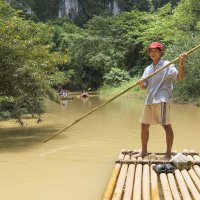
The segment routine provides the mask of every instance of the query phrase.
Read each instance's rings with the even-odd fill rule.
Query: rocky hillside
[[[82,25],[90,19],[95,15],[107,16],[110,15],[116,15],[123,11],[130,11],[136,9],[142,11],[152,11],[152,12],[156,10],[164,5],[169,2],[174,6],[180,1],[178,0],[100,0],[96,1],[92,0],[42,0],[44,1],[38,0],[5,0],[9,2],[13,7],[24,10],[27,14],[32,15],[40,21],[45,21],[50,19],[61,18],[68,18],[74,21],[77,25]]]

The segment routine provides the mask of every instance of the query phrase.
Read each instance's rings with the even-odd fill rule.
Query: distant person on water
[[[83,97],[89,97],[89,95],[87,91],[85,90],[83,90],[80,96]]]
[[[140,120],[141,124],[141,137],[142,149],[139,153],[134,156],[137,157],[144,157],[148,154],[147,145],[149,137],[149,129],[150,125],[161,124],[165,130],[167,147],[165,155],[163,158],[165,160],[169,160],[171,157],[171,151],[173,143],[174,136],[173,131],[171,124],[170,117],[170,105],[169,105],[172,94],[173,87],[172,80],[182,80],[184,71],[184,63],[187,55],[183,52],[179,57],[178,71],[173,64],[164,69],[145,81],[140,80],[137,82],[141,89],[147,89],[147,95],[142,115]],[[163,60],[162,57],[164,54],[164,48],[162,44],[158,42],[153,42],[147,47],[147,52],[153,63],[146,68],[141,79],[145,78],[157,70],[169,63],[169,61]]]
[[[63,91],[62,97],[67,97],[68,96],[68,92],[65,88]]]
[[[63,89],[60,89],[59,94],[62,98],[63,95]]]
[[[63,98],[68,96],[68,90],[64,89],[61,89],[59,93],[61,98],[62,96]]]

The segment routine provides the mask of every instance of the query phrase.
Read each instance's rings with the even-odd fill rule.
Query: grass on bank
[[[125,90],[131,86],[135,84],[138,79],[139,78],[133,78],[131,81],[123,83],[123,84],[117,87],[105,86],[103,86],[100,90],[100,94],[103,95],[108,96],[112,96],[116,95]],[[126,95],[130,97],[132,96],[133,97],[140,98],[144,98],[146,94],[146,91],[144,90],[142,90],[137,86],[133,88],[128,91],[124,94],[122,95]]]
[[[103,86],[100,90],[100,94],[104,96],[113,96],[118,94],[128,88],[135,83],[138,79],[137,77],[135,78],[134,78],[129,82],[127,82],[117,87]],[[196,106],[200,106],[200,97],[198,97],[194,99],[187,100],[183,99],[177,97],[176,91],[174,89],[174,97],[173,95],[172,101],[173,103],[186,104],[191,104]],[[146,95],[146,90],[142,90],[137,86],[128,91],[124,94],[123,95],[125,96],[137,98],[140,98],[144,99]]]

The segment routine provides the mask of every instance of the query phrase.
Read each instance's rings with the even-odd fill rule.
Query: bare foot
[[[169,155],[165,154],[165,156],[161,158],[161,159],[165,161],[169,161],[171,159],[171,155]]]
[[[148,153],[146,152],[142,152],[142,151],[132,156],[135,158],[142,157],[143,159],[146,155],[147,156]]]

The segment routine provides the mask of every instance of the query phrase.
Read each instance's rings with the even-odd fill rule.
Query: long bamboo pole
[[[150,164],[159,164],[168,163],[172,164],[175,162],[171,161],[157,160],[135,160],[137,161],[131,160],[119,160],[115,161],[115,163],[126,164],[143,164],[141,165]],[[200,161],[195,161],[194,159],[193,163],[191,160],[191,167],[192,165],[196,165],[200,166]],[[184,161],[183,163],[185,163]]]
[[[195,171],[199,178],[200,178],[200,167],[196,165],[193,166],[193,167]],[[197,162],[199,162],[199,157],[197,156],[193,156],[193,159]]]
[[[117,163],[118,164],[115,164],[112,174],[109,180],[103,196],[102,199],[103,200],[110,200],[112,198],[113,192],[115,188],[118,176],[121,168],[121,164]],[[120,159],[124,159],[124,156],[121,152],[119,156]]]
[[[200,192],[200,180],[197,174],[195,173],[194,168],[195,167],[191,168],[188,172],[190,175],[195,185],[199,192]],[[193,160],[193,157],[190,155],[186,156],[191,160]]]
[[[121,200],[123,195],[123,190],[125,183],[127,174],[128,166],[127,164],[123,164],[121,167],[121,168],[118,178],[115,189],[113,195],[112,200]],[[126,160],[130,159],[130,155],[126,155],[124,159],[125,160]]]
[[[131,200],[133,189],[134,181],[135,171],[136,165],[134,164],[130,164],[128,169],[126,181],[125,186],[126,186],[124,192],[123,200]],[[132,155],[131,160],[135,161],[133,160],[135,160],[137,159],[133,156]]]
[[[167,175],[169,184],[173,198],[173,199],[177,200],[181,200],[181,198],[178,191],[175,178],[173,174],[172,173],[168,173]]]
[[[180,171],[182,172],[181,173],[189,190],[193,198],[193,199],[198,200],[200,200],[200,195],[191,178],[187,171],[184,169]]]
[[[127,154],[132,155],[140,153],[137,151],[128,150],[130,151],[125,151],[121,153],[125,155]],[[185,153],[187,152],[183,152],[181,153],[187,156],[188,155],[193,155],[191,156],[197,155],[198,157],[199,153],[197,152],[189,152]],[[149,152],[148,155],[154,154],[159,155],[164,155],[167,153],[163,152],[164,153],[158,152]],[[178,153],[173,151],[171,154],[171,155],[175,155]]]
[[[140,164],[139,163],[136,167],[135,175],[134,184],[133,192],[133,196],[132,200],[141,200],[142,198],[142,194],[141,196],[142,192],[142,165]]]
[[[146,163],[143,167],[142,183],[142,199],[145,200],[149,200],[151,199],[150,194],[150,166],[147,164]]]
[[[155,165],[151,165],[150,168],[150,172],[151,188],[151,199],[154,200],[160,200],[159,192],[158,183],[158,177],[156,173],[153,169],[153,166]]]
[[[137,81],[136,83],[126,89],[110,99],[102,104],[96,107],[87,113],[85,114],[81,117],[70,124],[56,133],[52,136],[51,136],[42,142],[44,143],[48,141],[56,136],[78,122],[84,118],[91,114],[98,109],[104,106],[120,96],[128,91],[138,85]],[[172,64],[176,63],[179,59],[179,57],[175,59],[170,62],[161,68],[157,70],[153,73],[146,77],[147,78],[142,79],[142,81],[144,81],[150,78],[161,71],[166,68]],[[188,55],[195,51],[199,48],[200,48],[200,43],[199,45],[190,50],[191,51],[186,52],[187,56]]]
[[[175,175],[178,185],[180,189],[180,191],[182,195],[182,199],[185,200],[192,200],[192,199],[190,195],[185,182],[180,171],[181,170],[176,169],[175,171]]]
[[[163,192],[164,198],[166,200],[173,200],[172,194],[170,188],[169,183],[167,177],[168,176],[164,173],[161,173],[160,175],[160,179]]]

